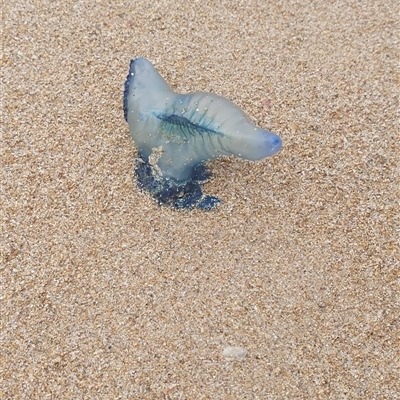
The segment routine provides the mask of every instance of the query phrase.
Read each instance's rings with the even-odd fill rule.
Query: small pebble
[[[222,353],[224,357],[238,360],[239,361],[243,360],[247,353],[247,350],[241,347],[228,347],[224,349],[223,353]]]

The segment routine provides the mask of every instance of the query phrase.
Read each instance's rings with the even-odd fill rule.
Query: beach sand
[[[63,1],[17,0],[3,3],[1,187],[2,191],[0,385],[0,399],[400,399],[400,333],[399,186],[399,132],[398,107],[399,5],[397,1],[326,1],[316,2],[240,0],[224,1]],[[204,187],[205,192],[223,199],[216,211],[179,211],[158,205],[147,193],[138,191],[133,170],[136,148],[123,117],[122,95],[131,57],[147,57],[176,92],[209,91],[226,97],[242,108],[256,124],[281,135],[284,149],[275,157],[256,163],[226,157],[210,164],[214,176]],[[241,347],[248,351],[242,361],[222,355],[227,347]]]

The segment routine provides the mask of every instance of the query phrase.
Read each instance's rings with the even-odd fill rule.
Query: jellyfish
[[[179,209],[196,207],[208,210],[220,203],[220,199],[214,196],[203,195],[200,185],[212,176],[205,163],[216,158],[234,155],[247,160],[256,161],[276,154],[281,148],[282,142],[279,136],[254,125],[248,116],[238,107],[230,101],[216,94],[203,92],[181,94],[174,92],[155,68],[151,62],[143,58],[138,58],[131,61],[124,92],[124,116],[129,126],[130,133],[138,149],[138,156],[135,168],[139,187],[148,191],[162,204],[167,204]]]

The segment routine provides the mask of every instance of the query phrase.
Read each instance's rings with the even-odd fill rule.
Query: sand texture
[[[400,399],[400,199],[399,58],[399,2],[394,0],[353,1],[179,0],[108,0],[86,1],[5,0],[2,6],[1,168],[0,373],[0,399],[272,399]],[[215,211],[179,211],[158,205],[148,194],[138,191],[133,171],[136,149],[123,116],[122,95],[130,59],[141,56],[150,59],[174,90],[181,92],[206,91],[221,94],[241,107],[255,123],[282,136],[284,149],[272,158],[256,163],[228,157],[211,163],[213,178],[203,190],[224,200]]]

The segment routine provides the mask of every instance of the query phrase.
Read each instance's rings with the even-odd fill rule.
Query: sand
[[[241,0],[223,1],[71,1],[20,0],[3,2],[1,189],[2,215],[0,302],[0,399],[399,399],[400,388],[399,113],[399,5],[397,1],[324,1],[316,2]],[[244,109],[255,123],[279,134],[285,143],[281,153],[257,164],[230,157],[212,162],[213,179],[205,185],[205,191],[224,200],[215,211],[179,211],[158,205],[148,194],[137,190],[133,168],[136,150],[123,117],[122,93],[131,57],[147,57],[178,92],[209,91],[223,95]],[[248,351],[242,360],[224,357],[227,347],[240,347]]]

